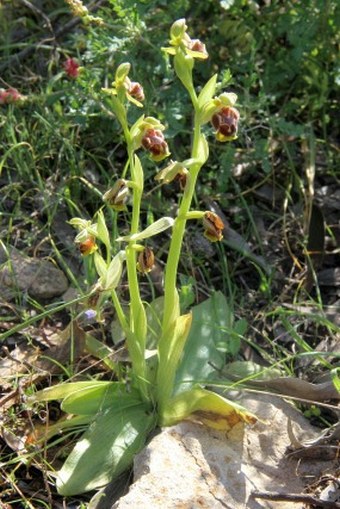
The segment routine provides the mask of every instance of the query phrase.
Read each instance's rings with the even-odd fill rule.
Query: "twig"
[[[37,48],[43,44],[45,40],[51,37],[47,36],[38,42],[32,45],[25,48],[8,59],[7,61],[0,65],[0,72],[2,72],[13,65],[18,63],[25,58],[32,54]],[[61,36],[70,31],[81,22],[81,18],[74,18],[54,32],[54,40]],[[106,0],[100,0],[93,5],[88,7],[89,12],[93,12],[97,10]]]
[[[254,498],[258,498],[266,500],[279,501],[286,501],[300,503],[300,502],[312,505],[318,507],[328,509],[340,509],[340,503],[332,501],[324,501],[317,498],[311,495],[303,494],[288,494],[276,492],[265,492],[253,491],[250,495]]]

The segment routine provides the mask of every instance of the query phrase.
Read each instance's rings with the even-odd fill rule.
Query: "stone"
[[[291,441],[288,436],[287,423],[289,418],[298,439],[302,437],[302,441],[316,436],[317,431],[294,406],[277,397],[265,395],[253,395],[249,397],[243,397],[241,403],[261,419],[252,427],[245,427],[239,424],[227,433],[216,431],[191,422],[183,422],[175,426],[162,430],[134,460],[134,481],[128,493],[116,502],[104,506],[113,509],[137,509],[144,507],[155,509],[284,509],[296,509],[296,503],[288,502],[273,502],[252,498],[252,491],[268,492],[302,493],[306,484],[331,465],[329,461],[301,459],[292,459],[285,453]]]
[[[15,248],[10,248],[7,254],[4,248],[0,248],[0,286],[4,291],[4,295],[8,298],[15,296],[17,291],[26,292],[33,298],[40,300],[46,300],[61,296],[68,289],[68,282],[64,273],[51,262],[47,260],[42,260],[36,259],[23,255]]]

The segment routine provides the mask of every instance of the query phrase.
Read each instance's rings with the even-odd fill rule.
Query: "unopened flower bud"
[[[98,248],[96,244],[95,239],[92,237],[88,237],[84,242],[80,242],[79,244],[79,248],[80,252],[83,256],[87,256],[94,253]]]
[[[127,77],[131,67],[131,64],[127,62],[119,65],[116,71],[115,76],[115,83],[117,87],[124,82]]]
[[[144,133],[142,138],[141,143],[144,148],[150,152],[151,158],[155,161],[160,161],[169,156],[170,154],[167,143],[162,132],[158,129],[147,129]]]
[[[214,212],[206,211],[203,217],[203,225],[205,230],[204,235],[206,238],[212,242],[220,241],[223,237],[224,224],[220,217]]]
[[[240,115],[237,109],[233,107],[224,107],[212,115],[211,122],[216,131],[215,135],[217,140],[223,142],[232,140],[237,137],[238,123]]]
[[[66,73],[68,77],[73,78],[77,78],[79,74],[79,68],[80,66],[78,62],[74,59],[70,57],[65,61],[63,66]]]
[[[151,271],[154,266],[155,260],[154,254],[151,248],[147,247],[145,247],[140,253],[138,257],[137,269],[143,274],[145,274]]]
[[[128,200],[129,194],[129,190],[125,179],[119,179],[111,189],[104,194],[103,199],[112,208],[117,211],[121,211],[126,209],[126,204]]]
[[[187,30],[186,20],[184,18],[177,20],[172,24],[172,25],[170,29],[170,34],[171,40],[175,40],[176,39],[181,40],[184,36]]]

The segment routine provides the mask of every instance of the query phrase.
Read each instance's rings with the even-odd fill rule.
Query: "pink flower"
[[[77,78],[79,74],[79,69],[80,65],[79,64],[75,59],[71,58],[67,58],[67,59],[64,63],[64,69],[68,77],[73,78]]]
[[[10,88],[6,90],[0,88],[0,105],[3,104],[10,104],[14,103],[23,99],[23,97],[16,88]]]

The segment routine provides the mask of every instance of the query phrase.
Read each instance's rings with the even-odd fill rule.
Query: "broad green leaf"
[[[200,108],[204,106],[205,103],[211,100],[215,92],[217,79],[217,74],[214,74],[205,85],[201,91],[198,97],[198,105]]]
[[[47,426],[46,427],[46,423],[40,424],[35,424],[34,428],[31,434],[27,435],[27,442],[31,445],[38,444],[41,442],[45,442],[54,436],[57,435],[66,430],[81,432],[86,430],[89,424],[93,419],[93,415],[68,415],[62,417],[56,422]]]
[[[240,349],[241,345],[241,340],[245,333],[248,327],[248,322],[244,319],[240,319],[234,324],[226,331],[228,335],[227,342],[225,338],[222,342],[216,344],[218,350],[233,357],[237,355]]]
[[[67,396],[63,401],[61,405],[62,410],[71,414],[82,415],[94,415],[108,408],[113,407],[125,408],[125,403],[129,406],[133,406],[140,403],[140,397],[138,391],[134,390],[128,393],[127,394],[125,384],[117,382],[111,382],[111,385],[106,388],[103,386],[95,386],[92,388],[85,388]]]
[[[105,485],[117,477],[130,466],[136,453],[142,449],[149,433],[155,426],[155,415],[151,413],[146,404],[141,403],[128,409],[126,404],[123,410],[118,406],[110,408],[96,416],[88,429],[74,447],[57,476],[57,488],[60,495],[70,496],[96,489]],[[125,400],[130,399],[126,395]]]
[[[236,403],[228,400],[217,394],[201,388],[195,388],[179,394],[170,400],[160,416],[160,425],[171,426],[187,418],[201,422],[212,428],[222,430],[229,430],[238,423],[242,421],[249,424],[254,424],[257,420],[256,416],[248,411],[244,408]]]
[[[68,396],[73,394],[77,391],[81,391],[86,390],[92,391],[94,387],[98,387],[105,395],[105,391],[113,384],[117,386],[122,390],[124,386],[124,383],[108,381],[100,381],[91,380],[87,381],[83,381],[64,383],[49,387],[38,392],[32,396],[28,398],[30,402],[36,402],[58,400],[64,399]]]
[[[219,370],[224,366],[225,360],[224,354],[218,351],[217,345],[228,340],[226,330],[232,321],[232,316],[225,296],[220,292],[216,292],[208,299],[199,305],[192,308],[193,318],[190,332],[184,350],[182,360],[177,371],[175,392],[177,392],[187,389],[195,383],[208,380]]]

